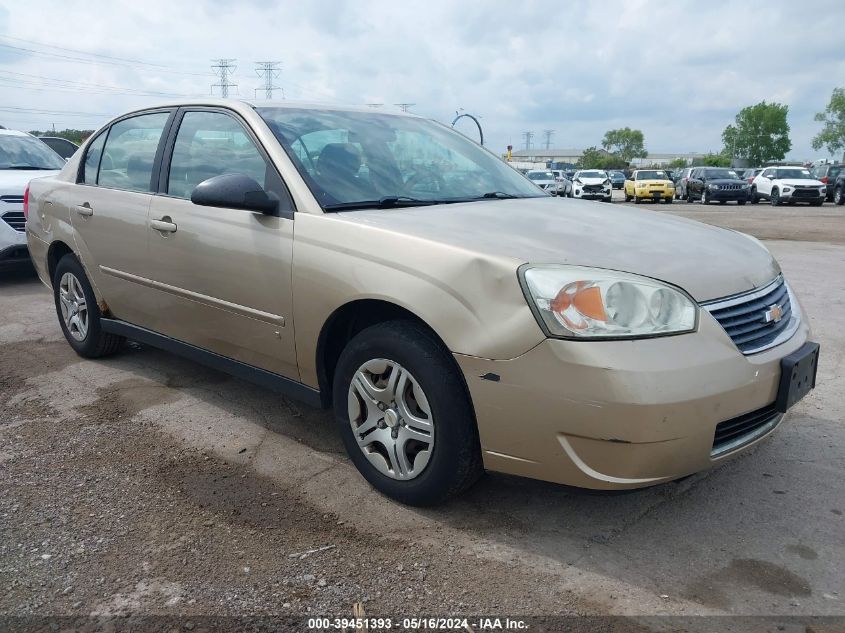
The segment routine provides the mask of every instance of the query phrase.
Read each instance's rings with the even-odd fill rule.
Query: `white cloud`
[[[436,0],[415,3],[319,1],[297,2],[196,0],[190,3],[49,0],[16,4],[0,12],[0,103],[5,107],[91,113],[84,116],[0,111],[0,123],[21,127],[97,126],[110,114],[163,100],[153,96],[94,94],[94,88],[37,79],[32,76],[130,88],[136,91],[199,95],[209,94],[211,58],[237,57],[239,66],[235,78],[241,96],[252,97],[260,82],[254,71],[254,61],[282,60],[281,84],[288,99],[341,103],[413,102],[415,112],[449,122],[459,106],[482,116],[489,145],[498,150],[511,141],[519,147],[523,130],[556,129],[556,145],[569,146],[597,145],[608,128],[624,125],[641,128],[652,151],[718,150],[721,132],[740,108],[764,100],[789,103],[794,157],[811,157],[810,139],[818,128],[811,115],[823,109],[833,89],[845,74],[840,35],[828,25],[845,16],[845,6],[838,0],[804,3],[799,11],[787,0],[759,3],[637,1],[633,2],[463,2]],[[14,50],[10,46],[46,50],[25,40],[165,66],[89,64]],[[71,57],[78,55],[53,49],[54,53]]]

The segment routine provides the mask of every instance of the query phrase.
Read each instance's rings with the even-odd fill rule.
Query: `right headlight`
[[[541,326],[550,336],[578,339],[640,338],[683,333],[694,331],[697,325],[698,305],[685,293],[679,289],[652,279],[633,274],[594,268],[562,265],[524,265],[519,272],[525,293]]]

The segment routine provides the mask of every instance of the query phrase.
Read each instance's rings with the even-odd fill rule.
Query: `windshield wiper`
[[[325,205],[324,209],[328,211],[354,210],[361,209],[381,209],[403,207],[423,206],[430,205],[439,204],[443,201],[433,200],[424,200],[406,196],[385,196],[377,200],[366,200],[350,202],[345,202]]]
[[[516,195],[503,192],[499,191],[494,191],[483,194],[482,198],[489,199],[512,199],[522,197]]]
[[[16,165],[7,167],[3,169],[16,170],[54,170],[54,168],[37,166],[27,165]]]

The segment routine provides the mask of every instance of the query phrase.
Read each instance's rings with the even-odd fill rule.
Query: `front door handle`
[[[75,206],[75,209],[78,214],[82,216],[93,216],[93,210],[90,205],[87,201],[85,204]]]
[[[169,217],[165,216],[165,217],[159,220],[151,220],[150,225],[152,229],[162,232],[167,232],[171,233],[176,232],[177,226],[175,223],[171,222]]]

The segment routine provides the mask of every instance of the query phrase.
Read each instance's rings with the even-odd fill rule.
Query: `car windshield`
[[[552,172],[529,172],[527,175],[529,179],[537,181],[552,180],[556,177]]]
[[[579,178],[589,178],[593,179],[598,178],[605,178],[607,177],[605,173],[600,171],[584,171],[579,174]]]
[[[261,107],[256,109],[284,148],[322,207],[327,210],[397,206],[503,198],[548,196],[527,179],[500,159],[464,136],[444,126],[422,118],[381,113],[270,107]],[[555,179],[551,172],[542,172],[544,179]]]
[[[21,136],[2,134],[0,138],[0,169],[10,169],[60,170],[66,163],[59,155],[38,139],[30,136]]]
[[[663,180],[667,179],[666,173],[662,171],[638,171],[635,178],[637,180]]]
[[[739,177],[735,171],[727,169],[710,169],[705,171],[705,177],[709,179],[738,179]]]
[[[792,168],[794,169],[777,169],[775,177],[779,179],[786,179],[790,178],[795,179],[813,179],[808,169]]]

